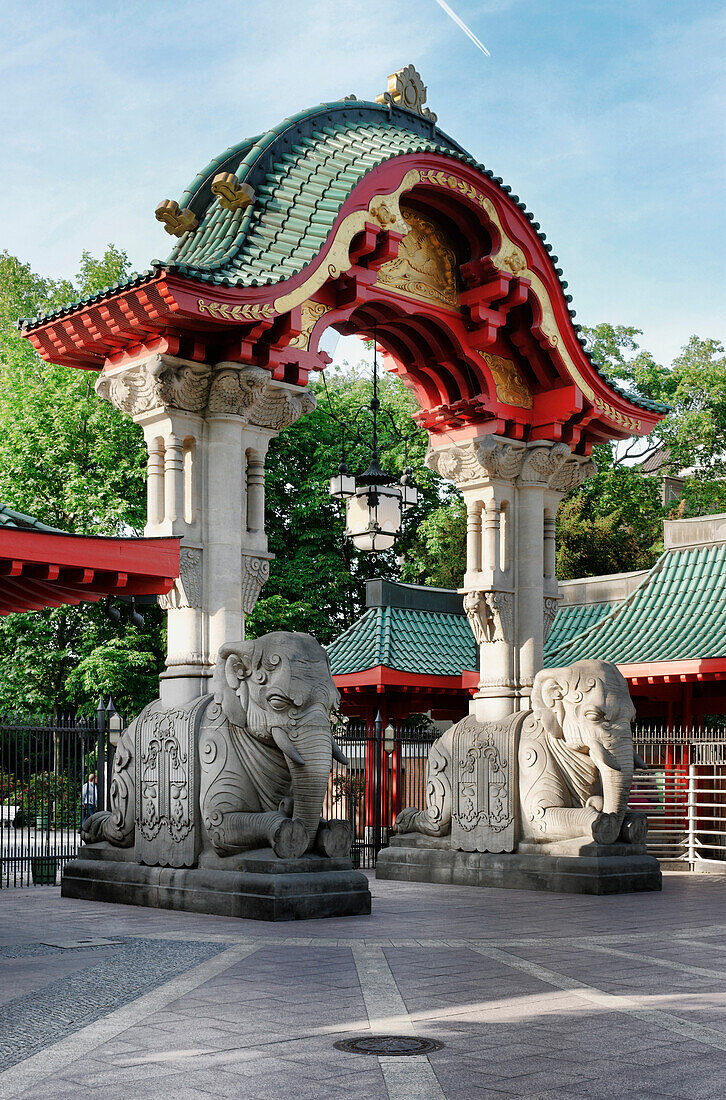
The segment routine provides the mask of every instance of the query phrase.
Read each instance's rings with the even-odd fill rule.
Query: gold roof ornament
[[[420,76],[413,65],[409,65],[389,76],[388,90],[375,98],[378,104],[388,104],[403,108],[418,114],[426,118],[433,123],[437,122],[437,117],[431,110],[424,106],[427,96],[427,90]]]
[[[176,201],[168,199],[162,201],[155,210],[155,216],[157,220],[164,223],[164,227],[167,232],[178,237],[182,236],[187,232],[197,228],[198,222],[193,212],[188,208],[181,209]]]
[[[219,203],[224,209],[232,211],[245,208],[253,203],[254,197],[254,191],[247,183],[239,183],[236,174],[221,172],[214,177],[211,188],[212,193],[218,196]]]

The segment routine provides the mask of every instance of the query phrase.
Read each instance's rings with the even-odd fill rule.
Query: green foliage
[[[450,503],[434,510],[423,520],[411,541],[401,573],[402,579],[411,583],[426,584],[447,588],[461,588],[466,567],[466,507],[462,498],[456,495]]]
[[[715,340],[692,336],[669,368],[658,364],[650,353],[640,348],[636,338],[643,334],[636,328],[603,324],[584,330],[589,349],[610,377],[619,381],[635,394],[665,403],[672,411],[645,441],[636,440],[628,447],[619,449],[616,458],[610,446],[611,461],[621,464],[661,446],[666,447],[669,453],[664,472],[674,472],[696,466],[702,477],[723,477],[726,473],[726,358],[722,344]],[[605,449],[599,447],[596,459],[602,466]]]
[[[22,823],[32,825],[34,820],[41,819],[48,827],[58,829],[76,828],[80,823],[80,800],[82,785],[80,780],[62,773],[40,772],[29,776],[26,782],[17,784],[14,793],[15,803],[19,809]]]
[[[636,467],[618,466],[596,475],[563,502],[557,515],[557,575],[561,580],[649,568],[662,550],[662,522],[664,511],[660,503],[660,487],[658,479],[645,477]]]
[[[329,496],[329,478],[337,471],[341,450],[340,420],[351,421],[358,409],[371,399],[369,373],[347,366],[337,371],[328,370],[327,391],[322,381],[310,383],[319,405],[272,442],[266,466],[267,529],[270,549],[275,555],[271,575],[253,612],[247,617],[246,630],[251,637],[276,629],[309,631],[325,644],[349,626],[364,610],[365,580],[373,577],[398,578],[397,556],[407,558],[419,526],[450,491],[425,465],[426,433],[417,431],[408,445],[396,441],[382,453],[382,463],[387,471],[399,477],[408,464],[419,489],[419,503],[404,516],[404,535],[396,548],[376,556],[359,554],[344,537],[343,506]],[[379,390],[384,424],[389,413],[401,434],[409,435],[416,430],[411,415],[417,407],[413,398],[397,378],[386,375],[381,380]],[[365,443],[348,440],[347,461],[351,472],[361,473],[368,464],[369,450]]]
[[[6,252],[0,255],[0,502],[70,533],[112,535],[141,533],[145,519],[145,455],[141,430],[93,392],[94,373],[46,364],[17,330],[17,319],[48,312],[118,282],[130,272],[126,254],[110,245],[99,260],[84,251],[76,282],[46,280]],[[101,605],[85,604],[0,618],[0,709],[27,713],[79,709],[93,712],[99,692],[113,694],[119,708],[136,711],[156,695],[156,676],[163,665],[163,616],[158,608],[145,609],[146,625],[142,631],[108,621]]]

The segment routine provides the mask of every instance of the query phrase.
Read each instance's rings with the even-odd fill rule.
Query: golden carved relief
[[[505,268],[529,281],[533,292],[539,303],[541,315],[540,326],[551,347],[557,348],[570,375],[575,383],[591,402],[595,399],[594,391],[582,375],[565,347],[561,343],[553,308],[546,288],[536,273],[529,269],[525,255],[506,233],[494,205],[486,195],[467,181],[453,174],[438,170],[427,169],[417,171],[421,182],[433,184],[456,191],[477,203],[499,230],[500,240],[499,248],[490,258],[497,268]]]
[[[249,320],[258,320],[274,316],[275,312],[274,307],[269,304],[247,304],[230,306],[229,304],[217,302],[199,298],[197,302],[197,308],[200,313],[207,313],[215,319],[244,321]]]
[[[155,210],[155,216],[158,221],[164,223],[164,227],[167,232],[178,237],[197,228],[198,224],[197,218],[191,210],[187,208],[181,209],[176,201],[168,199],[162,201]]]
[[[323,305],[309,300],[302,303],[301,308],[301,330],[300,334],[291,340],[288,346],[292,348],[298,348],[304,350],[308,350],[311,333],[317,322],[322,316],[333,308],[332,306]]]
[[[254,191],[247,183],[240,184],[237,177],[234,173],[221,172],[215,176],[211,187],[212,193],[216,195],[221,206],[225,209],[232,211],[240,209],[244,209],[254,201]]]
[[[400,244],[398,257],[383,265],[378,274],[377,283],[407,296],[441,305],[451,309],[458,309],[458,295],[455,254],[439,227],[424,216],[406,207],[401,207],[401,214],[410,229]]]
[[[506,404],[527,409],[533,408],[533,396],[515,362],[486,352],[479,352],[481,356],[488,366],[494,380],[498,399]]]

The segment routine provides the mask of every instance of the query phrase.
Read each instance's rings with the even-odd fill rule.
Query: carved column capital
[[[577,487],[597,471],[594,462],[586,457],[573,454],[567,444],[555,443],[529,448],[524,459],[519,477],[519,484],[525,486],[542,486],[562,493],[567,492]]]
[[[509,644],[513,641],[513,597],[511,593],[486,590],[476,590],[465,593],[463,605],[477,644],[482,645],[487,643],[502,642]]]
[[[558,610],[561,599],[561,597],[544,597],[543,602],[543,643],[547,638],[549,633],[554,623]]]
[[[241,416],[252,426],[279,431],[294,424],[303,414],[312,411],[316,406],[316,397],[307,391],[273,382],[269,371],[253,365],[222,363],[215,367],[209,392],[208,411],[212,413],[223,413]]]
[[[258,599],[262,588],[268,579],[270,572],[270,559],[272,555],[265,556],[242,553],[241,606],[243,613],[248,614],[253,610]]]
[[[158,354],[124,368],[102,373],[96,381],[95,390],[101,398],[108,400],[121,411],[133,417],[160,408],[202,413],[206,407],[211,377],[211,367],[207,364],[188,361],[161,354]]]
[[[518,475],[526,452],[523,446],[492,436],[485,436],[476,440],[471,440],[441,448],[429,448],[425,461],[430,468],[446,479],[454,481],[457,486],[463,487],[494,478],[510,480]]]
[[[180,553],[180,574],[169,593],[158,598],[159,605],[166,610],[185,608],[199,608],[202,603],[202,588],[203,584],[202,563],[202,549],[182,546]]]
[[[133,417],[158,409],[185,411],[197,414],[222,413],[240,416],[251,426],[279,431],[295,423],[300,416],[316,408],[316,396],[304,389],[274,382],[269,371],[254,365],[234,363],[222,363],[213,368],[209,364],[193,362],[158,354],[123,368],[101,373],[94,388],[101,398],[108,400],[121,411]]]

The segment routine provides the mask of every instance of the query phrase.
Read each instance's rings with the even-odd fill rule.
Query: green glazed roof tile
[[[478,667],[477,647],[465,616],[388,607],[370,609],[351,627],[328,647],[333,675],[351,674],[381,665],[403,672],[441,676],[459,676],[463,669],[474,669]]]
[[[16,511],[3,504],[0,504],[0,527],[24,530],[33,530],[41,532],[66,534],[57,528],[45,524],[35,518]]]
[[[27,327],[36,326],[154,277],[162,268],[207,282],[244,287],[259,285],[261,274],[266,281],[279,282],[300,272],[314,257],[333,226],[340,209],[354,187],[373,168],[397,156],[426,150],[478,168],[509,195],[512,190],[429,120],[402,108],[349,99],[320,105],[287,118],[264,134],[244,140],[213,159],[182,194],[178,205],[192,209],[199,226],[179,239],[165,263],[154,261],[150,270],[55,312],[20,322]],[[214,178],[221,170],[232,174],[252,188],[256,199],[246,210],[225,211],[211,191]],[[595,360],[590,361],[612,390],[623,394],[634,404],[656,411],[668,411],[665,405],[632,394],[607,378]],[[548,252],[555,274],[561,279],[562,272],[533,215],[518,201]],[[314,234],[305,228],[304,217],[308,211],[320,216]],[[275,229],[290,229],[283,248],[270,249],[271,242],[282,243]],[[288,214],[288,222],[267,224],[271,214]],[[584,345],[579,326],[575,325],[578,340]]]
[[[721,657],[726,655],[726,545],[667,550],[645,579],[627,599],[615,604],[602,604],[595,607],[561,609],[547,641],[545,662],[548,667],[567,664],[579,659],[596,658],[627,664]]]

